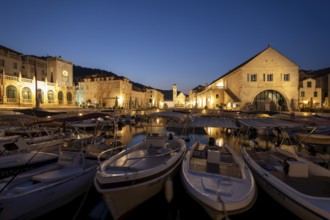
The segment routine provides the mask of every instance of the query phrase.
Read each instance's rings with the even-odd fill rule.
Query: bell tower
[[[173,104],[176,105],[177,103],[177,85],[175,84],[173,84]]]

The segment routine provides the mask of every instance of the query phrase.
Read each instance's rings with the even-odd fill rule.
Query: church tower
[[[173,84],[173,101],[174,107],[177,103],[177,85],[175,84]]]

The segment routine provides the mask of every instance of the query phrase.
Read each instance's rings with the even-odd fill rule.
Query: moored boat
[[[255,145],[246,145],[244,140],[241,145],[241,151],[244,159],[253,173],[254,177],[259,185],[268,193],[270,197],[297,216],[302,219],[330,219],[330,193],[329,189],[330,177],[330,170],[313,162],[306,157],[292,151],[284,150],[278,143],[274,144],[267,148],[260,148]],[[283,127],[288,128],[298,126],[297,123],[286,122],[271,119],[263,120],[258,119],[248,120],[241,119],[239,122],[241,126],[255,129],[264,128],[270,128]]]
[[[176,138],[176,136],[163,130],[165,127],[159,127],[155,131],[155,127],[148,129],[145,138],[140,142],[124,150],[102,162],[95,176],[94,183],[97,191],[101,193],[106,204],[114,220],[119,219],[138,206],[164,189],[165,189],[168,202],[171,202],[173,195],[172,181],[178,170],[186,150],[186,143],[181,139]],[[157,115],[157,116],[161,117],[164,115]]]
[[[1,179],[0,186],[0,219],[33,219],[57,208],[71,201],[86,191],[92,186],[95,173],[98,164],[96,160],[91,160],[85,159],[83,151],[75,148],[62,148],[60,152],[58,162],[42,166],[27,172]]]
[[[208,143],[203,143],[199,140],[195,141],[186,154],[182,163],[181,176],[181,181],[188,194],[203,207],[206,212],[212,219],[217,220],[228,218],[228,216],[238,214],[246,211],[254,205],[257,197],[257,188],[252,174],[245,162],[229,143],[218,143],[213,137],[209,137]],[[212,118],[196,117],[191,124],[193,126],[206,126],[230,129],[232,130],[237,128],[233,121],[223,117]]]

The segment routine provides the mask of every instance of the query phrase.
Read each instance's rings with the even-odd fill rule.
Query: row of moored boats
[[[265,118],[247,118],[207,117],[164,111],[146,115],[145,138],[136,144],[128,147],[122,145],[116,140],[110,144],[104,142],[104,133],[77,133],[77,127],[69,125],[63,119],[59,134],[55,131],[48,133],[54,138],[36,143],[27,142],[28,138],[19,135],[5,136],[1,137],[0,186],[0,219],[32,219],[59,207],[87,191],[94,186],[101,195],[113,219],[122,219],[141,204],[164,189],[167,202],[171,202],[174,195],[173,180],[176,175],[180,175],[181,181],[188,194],[202,206],[211,218],[219,220],[247,211],[254,205],[257,198],[257,188],[261,187],[276,201],[302,219],[330,219],[330,152],[329,125],[316,126],[312,129],[310,125],[303,131],[304,125],[298,122],[271,117]],[[168,122],[178,125],[183,132],[189,127],[193,128],[216,127],[230,130],[231,135],[223,144],[210,136],[207,142],[195,139],[188,147],[183,134],[179,134],[167,129]],[[117,127],[112,124],[108,129]],[[107,125],[102,121],[102,128]]]

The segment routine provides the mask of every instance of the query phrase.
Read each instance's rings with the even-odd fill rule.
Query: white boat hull
[[[33,219],[53,210],[71,201],[86,191],[92,186],[97,164],[93,161],[94,164],[86,169],[71,175],[61,180],[46,182],[41,182],[33,184],[26,181],[19,181],[3,191],[0,195],[0,219]],[[3,183],[1,187],[5,185]],[[23,175],[28,175],[27,173]]]
[[[154,196],[162,190],[165,186],[165,181],[166,181],[165,177],[161,177],[152,181],[146,182],[142,184],[125,187],[118,189],[103,191],[103,197],[114,219],[117,219],[123,216],[133,209],[149,199]]]
[[[330,199],[327,195],[321,196],[312,196],[303,194],[287,185],[264,169],[259,166],[249,155],[244,147],[242,147],[242,154],[246,162],[249,166],[254,175],[257,182],[264,190],[271,197],[280,204],[300,218],[303,219],[307,219],[311,220],[316,219],[330,219]],[[320,172],[324,172],[328,173],[330,172],[322,169]],[[317,185],[313,186],[309,186],[307,182],[308,187],[318,187]],[[327,178],[330,179],[329,173]],[[317,165],[311,165],[314,166],[319,166]]]
[[[257,197],[257,191],[253,176],[249,169],[237,155],[233,156],[235,163],[240,171],[237,176],[230,172],[235,171],[229,167],[226,171],[226,166],[231,167],[232,163],[226,163],[220,164],[220,169],[219,173],[211,173],[203,168],[203,160],[197,160],[199,168],[192,168],[194,167],[191,163],[191,149],[186,155],[186,156],[182,163],[181,178],[184,187],[190,196],[200,204],[212,219],[220,220],[227,216],[244,212],[252,207]],[[235,154],[228,146],[225,147],[230,152]],[[229,172],[228,175],[224,173]]]
[[[186,150],[186,146],[183,140],[176,139],[166,143],[162,139],[157,137],[154,140],[151,136],[147,141],[143,141],[115,155],[102,163],[94,179],[94,184],[98,192],[102,194],[104,199],[113,218],[117,220],[138,206],[161,191],[165,186],[165,181],[171,181],[178,170]],[[163,146],[155,151],[151,149],[158,146]],[[170,195],[172,189],[167,189]],[[168,199],[172,198],[169,194]],[[168,187],[172,184],[166,184]]]

